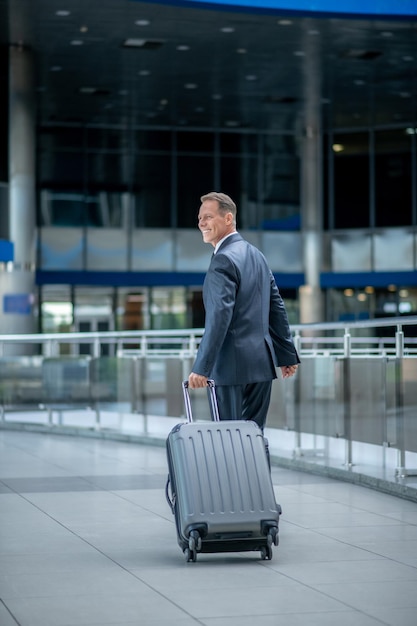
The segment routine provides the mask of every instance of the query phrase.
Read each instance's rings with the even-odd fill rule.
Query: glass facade
[[[137,128],[130,132],[113,128],[76,128],[51,125],[40,129],[38,147],[38,227],[88,227],[138,232],[148,229],[195,229],[201,194],[218,188],[231,196],[238,205],[238,228],[248,231],[301,230],[299,137],[295,134],[269,131],[256,133],[249,130],[153,130]],[[416,124],[397,125],[325,131],[323,135],[323,221],[325,230],[331,233],[356,230],[375,232],[379,229],[417,226],[417,187]],[[108,308],[107,323],[110,330],[203,326],[204,317],[201,305],[201,287],[191,290],[185,287],[156,286],[138,289],[117,287],[99,302]],[[408,292],[405,301],[398,294],[395,306],[391,305],[393,296],[387,287],[376,291],[371,285],[366,289],[329,289],[326,299],[326,320],[360,319],[388,314],[409,314],[417,311],[415,292],[406,285],[397,285],[397,294]],[[72,323],[78,329],[84,317],[78,304],[83,289],[76,286],[74,290],[62,287],[63,300],[69,303],[66,312],[51,316],[46,286],[42,291],[40,309],[43,329],[66,328]],[[285,293],[292,322],[298,322],[297,291],[293,289]],[[98,308],[91,316],[101,320]]]

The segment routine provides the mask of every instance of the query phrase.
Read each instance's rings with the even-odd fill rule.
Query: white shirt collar
[[[220,246],[226,239],[232,235],[236,234],[237,232],[238,231],[233,231],[235,232],[230,233],[223,238],[216,244],[213,254],[216,254]]]

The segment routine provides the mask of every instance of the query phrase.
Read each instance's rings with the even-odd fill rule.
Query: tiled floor
[[[417,626],[417,504],[352,484],[278,468],[272,470],[277,499],[283,507],[280,529],[280,542],[271,561],[261,561],[257,552],[223,555],[199,555],[197,563],[186,563],[176,541],[174,521],[165,499],[164,490],[167,469],[164,448],[104,440],[0,430],[0,626],[166,626],[281,626],[373,626],[380,624],[395,626]]]

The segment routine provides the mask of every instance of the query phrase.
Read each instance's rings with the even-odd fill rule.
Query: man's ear
[[[226,215],[227,224],[230,225],[232,222],[233,224],[233,214],[230,212],[229,211]]]

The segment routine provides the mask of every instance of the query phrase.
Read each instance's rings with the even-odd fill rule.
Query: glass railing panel
[[[385,439],[385,401],[386,359],[381,357],[373,358],[354,358],[350,360],[350,419],[351,423],[350,438],[354,441],[373,444],[382,445]]]
[[[35,357],[5,357],[0,359],[0,404],[5,408],[9,408],[15,410],[21,407],[27,408],[36,407],[44,402],[44,395],[42,371],[42,357],[33,356]]]
[[[405,449],[412,452],[417,452],[417,358],[404,358],[402,362],[402,375],[404,395],[403,409],[404,423],[404,437]]]
[[[140,408],[135,404],[135,390],[134,381],[136,360],[131,358],[103,357],[91,359],[90,368],[91,397],[96,409],[132,412],[136,411]],[[140,395],[140,388],[136,389],[138,398]]]
[[[58,405],[81,406],[91,406],[92,402],[90,382],[90,359],[87,357],[56,357],[52,358],[44,358],[42,366],[42,379],[45,398],[45,403],[49,406]]]

